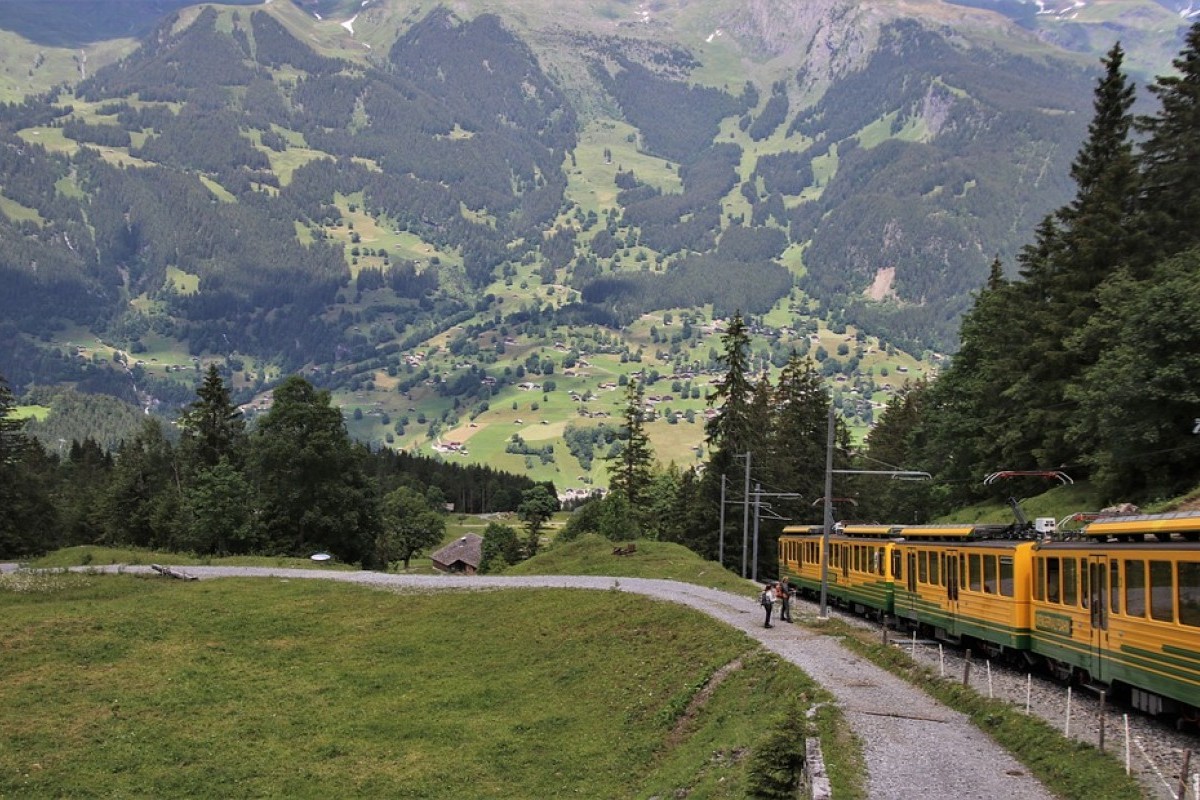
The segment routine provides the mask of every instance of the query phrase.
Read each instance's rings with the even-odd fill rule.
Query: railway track
[[[1014,668],[1000,659],[992,661],[978,654],[970,655],[971,667],[967,670],[967,652],[961,647],[888,629],[888,643],[908,653],[914,661],[949,680],[962,681],[966,674],[970,685],[979,694],[1004,700],[1019,708],[1025,708],[1071,738],[1100,748],[1103,734],[1103,749],[1123,764],[1128,757],[1129,770],[1137,776],[1145,797],[1155,800],[1200,800],[1200,726],[1189,723],[1178,727],[1174,719],[1152,717],[1106,697],[1103,703],[1098,692],[1081,686],[1068,687],[1046,674]],[[883,637],[883,624],[831,606],[828,614],[856,627],[873,630]],[[816,618],[820,610],[816,603],[798,598],[793,608],[805,617]]]

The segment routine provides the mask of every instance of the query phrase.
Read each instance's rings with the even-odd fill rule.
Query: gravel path
[[[178,567],[178,571],[200,578],[231,577],[261,577],[338,580],[396,590],[500,589],[517,587],[615,589],[682,603],[742,631],[803,670],[833,694],[851,726],[863,743],[868,771],[868,796],[874,800],[1009,798],[1013,800],[1048,800],[1053,796],[1010,755],[970,723],[965,716],[942,705],[896,677],[847,651],[835,638],[782,622],[768,630],[761,627],[762,612],[751,590],[744,596],[667,580],[581,576],[434,576],[398,575],[364,571],[326,572],[298,569],[234,567]],[[152,572],[148,566],[84,568],[98,571],[140,573]]]

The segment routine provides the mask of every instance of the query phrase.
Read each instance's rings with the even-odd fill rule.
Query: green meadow
[[[0,797],[490,797],[648,797],[733,798],[746,796],[765,741],[798,721],[823,737],[836,786],[860,798],[858,751],[833,709],[823,706],[812,723],[801,720],[804,708],[829,698],[797,669],[764,652],[746,636],[682,606],[617,592],[571,590],[399,593],[332,582],[234,578],[187,582],[159,578],[46,571],[0,576],[0,698],[7,720],[0,732]]]

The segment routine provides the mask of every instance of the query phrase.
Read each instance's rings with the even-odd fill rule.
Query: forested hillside
[[[1094,120],[1071,168],[1077,190],[1073,200],[1046,217],[1019,257],[1020,275],[1007,280],[998,262],[963,323],[961,348],[950,367],[935,382],[914,384],[896,398],[868,441],[870,457],[934,465],[936,487],[893,491],[881,510],[896,519],[971,502],[990,493],[977,477],[996,470],[1057,470],[1090,482],[1103,502],[1161,503],[1193,490],[1200,481],[1200,398],[1195,385],[1200,372],[1200,308],[1194,288],[1200,276],[1200,205],[1192,188],[1200,173],[1200,25],[1191,29],[1174,75],[1162,77],[1150,88],[1160,108],[1152,115],[1133,114],[1136,90],[1123,70],[1124,51],[1115,45],[1106,58],[1106,74],[1096,83]]]
[[[777,376],[794,355],[809,356],[855,436],[861,436],[907,378],[932,376],[957,345],[958,322],[995,257],[1012,266],[1039,219],[1071,196],[1070,158],[1085,134],[1097,61],[1044,43],[999,14],[932,1],[909,19],[891,5],[826,0],[786,9],[761,1],[602,14],[565,2],[557,19],[529,21],[517,8],[423,7],[401,0],[196,4],[129,4],[123,24],[82,11],[75,20],[19,1],[4,21],[6,101],[0,107],[0,371],[25,403],[52,409],[33,431],[48,445],[92,435],[119,442],[114,416],[70,393],[105,393],[172,420],[191,401],[209,365],[215,365],[249,418],[271,409],[273,389],[293,373],[330,392],[355,438],[378,446],[504,466],[583,491],[609,480],[605,466],[570,450],[621,410],[618,388],[643,383],[650,434],[664,460],[696,466],[710,454],[701,428],[724,369],[718,342],[739,310],[749,322],[751,369]],[[1165,12],[1150,20],[1172,39],[1182,24]],[[90,46],[124,40],[120,56]]]

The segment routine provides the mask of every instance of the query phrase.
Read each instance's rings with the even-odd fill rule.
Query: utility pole
[[[749,540],[750,479],[752,456],[752,451],[747,451],[744,455],[745,461],[743,513],[743,523],[742,530],[743,536],[742,549],[741,578],[747,578],[747,563]]]
[[[759,527],[761,500],[761,484],[756,482],[755,487],[755,509],[754,520],[753,543],[752,578],[756,583],[758,580],[757,565],[758,559],[759,531]]]
[[[907,480],[931,480],[929,472],[904,470],[877,470],[833,469],[833,458],[835,427],[834,409],[831,403],[829,410],[827,444],[824,507],[824,518],[821,559],[821,581],[819,615],[821,619],[827,619],[827,596],[830,537],[833,529],[832,484],[834,474],[884,475]]]
[[[821,564],[821,586],[819,600],[819,616],[822,620],[827,618],[827,599],[829,544],[833,523],[832,498],[833,454],[835,426],[834,408],[831,402],[828,414],[825,487]]]
[[[720,508],[719,531],[719,564],[724,567],[725,516],[726,492],[727,476],[722,473],[721,478],[721,495]]]

